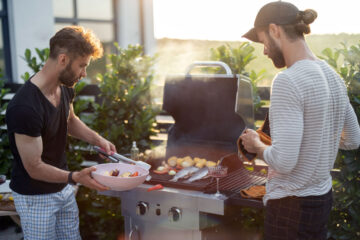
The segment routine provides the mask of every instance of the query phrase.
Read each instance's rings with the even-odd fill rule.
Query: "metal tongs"
[[[129,164],[129,163],[134,164],[148,170],[152,167],[148,164],[142,161],[135,161],[131,159],[117,153],[113,153],[110,155],[105,152],[104,149],[101,148],[97,146],[93,146],[93,149],[100,154],[106,157],[112,161],[115,162],[123,162]]]

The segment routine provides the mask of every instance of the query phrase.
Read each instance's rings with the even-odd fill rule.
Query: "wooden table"
[[[0,216],[10,216],[14,222],[18,224],[20,227],[20,219],[16,211],[15,207],[10,207],[10,210],[1,210],[0,208]],[[12,192],[9,186],[10,180],[6,180],[6,182],[0,185],[0,194],[4,195],[3,196],[3,199],[0,201],[3,201],[9,198],[10,195],[11,197],[11,192]]]

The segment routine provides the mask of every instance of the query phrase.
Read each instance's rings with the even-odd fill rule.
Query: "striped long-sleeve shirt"
[[[347,96],[347,90],[343,80],[339,76],[325,61],[301,60],[277,75],[273,82],[269,115],[272,141],[272,145],[264,150],[264,159],[269,166],[268,181],[266,187],[267,193],[264,199],[264,204],[270,199],[277,199],[288,196],[300,196],[321,195],[326,193],[332,188],[332,180],[330,171],[333,167],[339,147],[343,149],[355,149],[359,147],[360,141],[360,129],[356,116]]]

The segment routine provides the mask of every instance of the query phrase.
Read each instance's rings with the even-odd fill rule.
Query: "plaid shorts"
[[[50,194],[32,195],[23,195],[13,192],[15,206],[21,220],[21,224],[25,240],[40,240],[65,239],[63,240],[81,239],[79,229],[78,209],[74,193],[74,188],[68,184],[62,191]]]
[[[302,239],[311,240],[325,240],[327,233],[327,224],[332,205],[332,189],[326,194],[318,196],[298,197],[287,197],[279,199],[269,200],[266,205],[265,226],[265,240],[304,240]]]

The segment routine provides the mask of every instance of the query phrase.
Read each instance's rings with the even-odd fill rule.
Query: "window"
[[[114,12],[116,0],[53,0],[53,8],[55,19],[55,32],[62,28],[69,25],[80,25],[86,28],[92,29],[102,42],[104,49],[104,57],[91,63],[87,70],[88,77],[92,83],[96,83],[96,73],[105,73],[106,69],[106,55],[114,51],[113,42],[115,41],[116,31],[115,18],[116,14]]]
[[[10,54],[10,50],[9,31],[8,24],[7,5],[7,1],[5,0],[0,0],[0,65],[1,73],[6,80],[10,82],[12,81],[11,61]]]

